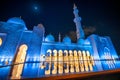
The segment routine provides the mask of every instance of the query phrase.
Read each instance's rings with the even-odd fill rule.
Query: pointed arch
[[[12,70],[12,74],[11,79],[20,79],[21,77],[22,72],[23,68],[26,55],[27,51],[28,48],[26,44],[23,44],[20,46],[15,59],[14,62]]]
[[[2,44],[2,38],[0,38],[0,47]]]

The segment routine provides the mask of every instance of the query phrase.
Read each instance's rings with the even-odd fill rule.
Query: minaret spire
[[[59,38],[59,42],[61,42],[61,34],[59,32],[58,40]]]
[[[21,19],[22,19],[21,15],[20,18]]]
[[[78,14],[79,11],[78,10],[76,5],[74,4],[73,8],[73,12],[75,17],[74,20],[75,25],[76,23],[76,28],[77,40],[80,38],[81,39],[85,38],[84,37],[84,32],[81,25],[81,18]]]
[[[78,7],[76,5],[74,2],[74,6],[73,9]]]

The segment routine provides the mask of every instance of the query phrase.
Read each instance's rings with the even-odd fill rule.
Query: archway
[[[24,44],[20,46],[15,59],[14,62],[14,64],[12,65],[14,65],[12,69],[12,74],[11,79],[20,79],[21,77],[21,75],[23,68],[26,55],[26,52],[28,48],[26,44]]]
[[[2,38],[0,38],[0,47],[2,44]]]

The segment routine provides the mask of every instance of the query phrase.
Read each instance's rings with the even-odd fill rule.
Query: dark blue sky
[[[73,3],[77,3],[76,4],[79,10],[79,14],[82,18],[82,24],[87,34],[93,32],[94,33],[103,36],[110,36],[116,49],[117,49],[117,52],[120,53],[120,47],[119,49],[120,41],[120,36],[119,38],[120,32],[120,11],[119,13],[120,8],[118,0],[0,0],[0,21],[7,21],[9,18],[14,17],[19,17],[21,16],[23,20],[24,20],[26,24],[28,29],[32,29],[34,25],[38,25],[36,24],[41,23],[44,25],[46,33],[47,34],[51,33],[52,34],[56,37],[57,37],[59,32],[64,36],[64,35],[68,34],[68,35],[75,31],[75,25],[73,21],[74,17],[73,12]],[[91,28],[91,32],[90,30]]]

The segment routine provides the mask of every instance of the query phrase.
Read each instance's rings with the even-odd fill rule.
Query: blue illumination
[[[71,40],[67,35],[65,38],[64,36],[63,43],[68,44],[72,43],[71,42]]]
[[[24,26],[24,29],[27,30],[26,25],[22,19],[17,17],[13,17],[15,18],[11,18],[6,22],[9,23],[16,24]]]
[[[41,69],[39,65],[43,63],[39,63],[37,62],[44,61],[45,61],[45,58],[39,56],[46,55],[47,55],[47,50],[49,49],[53,50],[52,51],[56,49],[57,51],[60,50],[64,51],[65,50],[69,51],[70,50],[75,51],[73,50],[82,51],[89,51],[92,56],[97,60],[101,60],[105,59],[105,57],[104,53],[109,52],[112,57],[114,58],[118,58],[117,53],[116,53],[114,48],[109,37],[101,37],[96,35],[92,35],[90,36],[86,39],[79,39],[77,43],[72,43],[70,38],[67,36],[63,38],[63,42],[55,42],[54,36],[50,34],[46,36],[45,40],[46,41],[42,42],[43,38],[43,34],[44,32],[42,28],[38,28],[36,25],[33,30],[33,32],[28,30],[26,31],[16,32],[15,34],[13,33],[9,34],[5,40],[6,40],[6,44],[3,44],[0,48],[0,65],[2,66],[6,65],[5,62],[8,61],[10,65],[11,64],[14,58],[15,53],[19,50],[15,48],[19,48],[20,45],[24,44],[28,45],[28,49],[25,62],[29,62],[24,64],[24,68],[22,73],[22,77],[25,78],[29,77],[30,78],[39,77],[37,76],[41,77],[45,76],[45,71],[48,67],[46,63],[46,69]],[[120,63],[116,61],[117,62],[108,62],[107,60],[105,61],[95,61],[95,66],[93,66],[93,72],[104,70],[108,70],[118,68],[120,68],[119,63],[120,65]],[[0,74],[0,76],[8,76],[8,74],[11,68],[11,65],[10,68],[9,69],[5,68],[7,69],[3,68],[7,71],[3,73],[5,74]],[[2,36],[6,37],[7,36],[0,33],[0,36]],[[8,53],[7,56],[4,54],[2,53]],[[11,22],[12,21],[8,21],[6,24]],[[111,63],[111,65],[110,66],[107,64]],[[1,71],[4,69],[2,68],[0,70]],[[13,44],[15,45],[11,45],[11,43]],[[0,29],[2,29],[1,26]],[[27,73],[29,72],[30,74]],[[14,24],[16,24],[15,22]],[[9,24],[8,26],[10,26]],[[3,47],[4,45],[4,49]],[[105,51],[104,49],[105,47]],[[39,76],[38,74],[39,72]],[[19,37],[20,36],[22,37]]]
[[[50,34],[46,36],[45,41],[48,42],[54,42],[55,40],[53,36],[53,35]]]
[[[22,19],[15,17],[14,18],[10,18],[7,22],[7,23],[11,23],[18,24],[25,25],[24,21]]]
[[[83,72],[94,72],[106,70],[111,70],[115,69],[120,68],[120,62],[115,60],[118,56],[115,50],[110,38],[108,37],[103,37],[96,35],[93,34],[88,37],[85,40],[84,37],[84,32],[78,32],[77,35],[77,43],[72,43],[70,37],[66,36],[64,37],[62,42],[58,41],[60,42],[55,41],[55,40],[54,36],[50,34],[46,36],[45,40],[43,39],[44,37],[44,27],[40,25],[34,27],[32,31],[28,30],[27,29],[25,24],[23,20],[15,17],[10,19],[6,22],[0,22],[0,24],[4,24],[2,25],[0,25],[0,38],[2,38],[3,42],[1,46],[0,47],[0,66],[4,67],[2,68],[0,68],[0,75],[0,79],[5,80],[7,77],[12,75],[13,74],[9,72],[13,70],[13,68],[12,66],[8,66],[8,64],[10,65],[14,64],[13,60],[18,58],[16,56],[21,53],[22,58],[19,56],[21,59],[25,58],[24,66],[22,70],[22,74],[19,75],[23,78],[28,78],[43,77],[47,76],[45,74],[45,70],[52,68],[49,70],[53,70],[53,64],[49,67],[50,61],[43,62],[47,59],[46,56],[53,56],[57,54],[57,59],[61,58],[61,53],[64,56],[68,54],[69,57],[73,56],[77,57],[75,55],[75,51],[79,59],[78,55],[82,56],[82,60],[84,57],[84,59],[88,57],[92,60],[92,58],[94,62],[94,66],[91,61],[91,65],[93,66],[93,70],[85,71]],[[22,45],[24,44],[29,48],[25,51],[26,48],[22,48],[22,51],[18,51],[20,50],[20,46]],[[82,28],[80,24],[79,25],[77,24],[79,20],[76,22],[75,22],[79,28],[77,31],[81,31],[82,29],[80,28]],[[77,7],[75,7],[75,17],[78,17]],[[39,8],[38,6],[34,6],[34,10],[39,10]],[[42,65],[44,64],[47,66],[44,68],[40,68],[41,64]],[[53,75],[51,71],[49,76]],[[27,55],[23,56],[22,54],[24,54],[27,53],[25,54]],[[56,58],[55,57],[51,59],[53,60]],[[108,61],[110,59],[113,61]],[[57,75],[59,74],[57,71]],[[82,34],[82,36],[79,35]],[[49,52],[46,51],[50,50],[49,51]],[[60,54],[60,51],[61,49],[61,52]],[[65,68],[67,67],[65,66],[64,66]],[[75,74],[77,73],[75,72],[74,72]],[[64,71],[63,72],[65,75]],[[82,72],[77,72],[80,73]],[[29,75],[28,73],[29,71]]]
[[[84,42],[84,39],[81,39],[79,38],[77,43],[80,44],[84,44],[85,40]]]

